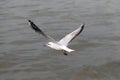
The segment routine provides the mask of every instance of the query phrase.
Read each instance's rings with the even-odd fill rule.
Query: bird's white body
[[[75,51],[69,48],[64,45],[58,44],[60,43],[48,42],[46,45],[51,48],[57,50],[66,50],[64,51],[70,52]]]

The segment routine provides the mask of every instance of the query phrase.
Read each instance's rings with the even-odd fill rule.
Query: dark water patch
[[[81,69],[74,80],[114,80],[112,79],[116,80],[119,80],[120,79],[120,75],[119,70],[120,72],[120,68],[119,65],[120,67],[120,62],[118,61],[112,61],[114,62],[110,62],[99,66],[85,66],[81,67]]]

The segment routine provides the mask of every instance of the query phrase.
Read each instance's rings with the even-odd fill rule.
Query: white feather
[[[67,46],[69,42],[71,42],[76,36],[80,34],[80,33],[83,29],[84,25],[81,25],[79,28],[70,33],[64,37],[58,42],[59,44]]]

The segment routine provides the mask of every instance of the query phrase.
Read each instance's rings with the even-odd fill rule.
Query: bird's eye
[[[46,45],[51,45],[49,43]]]

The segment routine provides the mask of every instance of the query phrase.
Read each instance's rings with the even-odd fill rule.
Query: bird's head
[[[46,45],[50,47],[54,44],[52,42],[48,42]]]

